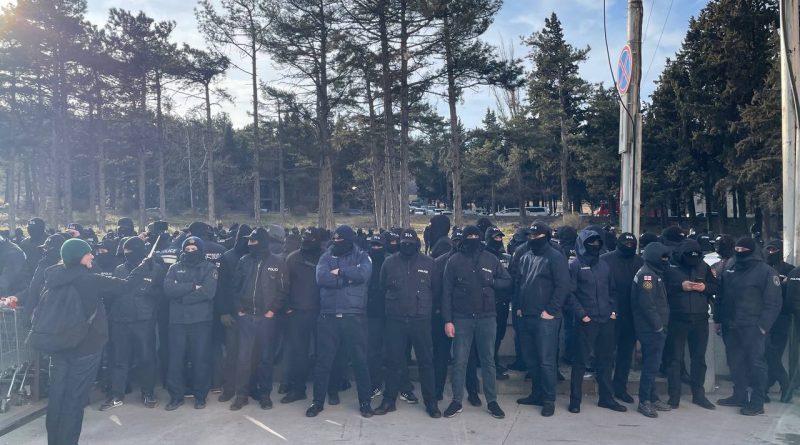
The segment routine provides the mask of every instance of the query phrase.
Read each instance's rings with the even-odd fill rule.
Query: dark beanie
[[[685,234],[682,229],[678,226],[670,226],[663,230],[661,236],[663,241],[671,243],[678,243],[682,242],[685,238]]]
[[[350,226],[346,225],[340,225],[335,231],[335,235],[338,235],[338,237],[345,241],[354,241],[356,236],[355,232],[353,230]]]
[[[75,265],[79,264],[81,259],[87,254],[92,252],[91,246],[84,240],[77,238],[73,238],[64,242],[61,247],[61,256],[65,265]]]
[[[657,242],[658,240],[658,236],[654,233],[650,232],[646,232],[641,235],[640,240],[639,239],[640,248],[643,249],[649,244],[653,242]]]
[[[755,251],[756,247],[756,243],[754,239],[750,237],[742,237],[737,240],[735,247],[744,248],[745,248],[751,251]]]
[[[464,227],[463,231],[463,235],[464,239],[468,238],[469,236],[473,236],[477,235],[478,237],[482,239],[482,235],[480,228],[471,225],[469,226]]]

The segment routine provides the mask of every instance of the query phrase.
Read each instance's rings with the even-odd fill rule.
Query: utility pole
[[[640,231],[641,171],[642,149],[642,119],[640,111],[641,51],[643,11],[642,0],[628,0],[627,43],[626,49],[630,49],[629,68],[623,74],[618,68],[618,73],[622,73],[622,78],[617,78],[617,87],[621,94],[619,144],[619,152],[621,156],[620,219],[622,231],[632,233],[639,237]],[[619,63],[623,66],[624,56],[624,50]]]
[[[789,264],[797,264],[800,257],[800,236],[798,232],[800,228],[800,172],[797,165],[800,160],[800,103],[800,83],[798,77],[800,70],[800,0],[780,0],[780,31],[782,135],[783,203],[783,224],[784,254]],[[790,335],[789,357],[790,388],[796,388],[798,384],[798,337],[800,330],[796,317],[794,321],[794,335]]]

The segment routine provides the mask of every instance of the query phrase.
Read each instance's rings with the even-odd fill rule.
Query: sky
[[[513,47],[514,57],[525,57],[527,49],[521,42],[521,37],[530,35],[543,27],[545,19],[554,11],[561,20],[566,39],[571,45],[582,48],[590,45],[588,60],[580,67],[580,75],[589,82],[612,84],[604,41],[602,0],[506,0],[494,22],[484,36],[484,40],[496,46]],[[690,17],[696,16],[708,0],[644,0],[643,65],[642,96],[645,100],[651,93],[667,58],[672,56],[679,48],[687,29]],[[88,0],[88,18],[97,25],[105,23],[110,8],[114,7],[137,11],[141,10],[158,20],[174,20],[177,26],[174,32],[174,41],[200,48],[207,47],[198,31],[194,14],[195,0]],[[229,114],[236,127],[245,125],[249,120],[251,85],[247,75],[232,68],[221,85],[234,96],[234,103],[222,104],[215,112],[223,111]],[[606,8],[609,50],[614,67],[626,39],[627,0],[607,0]],[[488,108],[495,108],[495,99],[489,87],[465,92],[459,111],[460,118],[468,129],[479,125]],[[259,64],[262,80],[269,83],[280,81],[280,70],[263,55]],[[177,108],[187,108],[196,105],[192,99],[177,93],[172,96]],[[442,115],[448,116],[446,100],[431,94],[430,99]],[[0,4],[8,4],[11,0],[0,0]]]

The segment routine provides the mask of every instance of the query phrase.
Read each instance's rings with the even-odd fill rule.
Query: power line
[[[672,9],[674,0],[670,0],[669,6],[657,43],[656,47],[649,63],[648,68],[642,81],[643,83],[647,80],[651,68],[658,51],[665,29],[668,20]]]
[[[649,29],[649,25],[652,17],[653,12],[655,8],[655,0],[652,0],[650,7],[650,12],[649,12],[643,35],[642,44],[644,45],[645,42],[647,37],[647,33]]]
[[[617,87],[617,80],[615,76],[610,57],[610,52],[608,43],[607,30],[606,2],[607,0],[603,0],[603,23],[604,35],[605,47],[607,55],[608,65],[613,82],[614,86],[614,90],[617,98],[619,102],[632,122],[635,122],[633,117],[624,102],[621,96]]]

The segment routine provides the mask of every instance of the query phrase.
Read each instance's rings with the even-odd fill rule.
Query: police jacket
[[[643,253],[644,264],[634,278],[631,293],[631,306],[636,334],[644,334],[663,331],[668,325],[669,319],[669,308],[665,284],[663,280],[663,275],[667,264],[662,262],[661,258],[670,254],[671,249],[657,241],[647,245]]]
[[[539,316],[544,311],[554,317],[558,318],[562,317],[562,309],[566,302],[571,289],[571,283],[568,264],[565,256],[548,243],[536,251],[530,249],[521,256],[519,263],[514,308],[522,311],[523,316]]]
[[[234,287],[237,297],[237,312],[254,315],[263,315],[270,311],[276,314],[283,309],[286,298],[286,291],[288,287],[285,262],[283,258],[267,251],[259,256],[251,253],[243,256],[238,263],[234,279]]]
[[[126,294],[114,300],[110,307],[109,319],[113,322],[128,322],[154,320],[157,304],[163,293],[163,285],[166,269],[163,265],[153,262],[152,270],[149,275],[136,286],[129,287]],[[125,279],[129,277],[134,269],[132,265],[124,263],[116,267],[112,276],[116,278]]]
[[[791,264],[781,261],[780,263],[770,266],[775,269],[782,283],[782,304],[780,313],[785,315],[792,314],[793,305],[788,301],[787,288],[789,282],[788,277],[791,272],[794,268]]]
[[[306,252],[301,250],[297,250],[289,254],[286,259],[286,272],[288,276],[288,283],[286,309],[308,311],[319,311],[320,305],[320,290],[316,282],[316,267],[322,253],[322,249],[312,252]]]
[[[380,276],[383,264],[387,256],[385,250],[379,255],[371,255],[370,257],[373,262],[371,275],[368,290],[367,315],[372,318],[384,318],[386,315],[385,300],[385,290],[382,286],[380,280]]]
[[[492,317],[496,316],[496,308],[495,291],[509,288],[512,283],[510,275],[495,256],[479,248],[474,254],[468,254],[459,250],[450,257],[445,266],[443,277],[442,315],[445,322],[452,322],[455,318]]]
[[[211,321],[213,317],[213,301],[216,290],[218,278],[218,272],[216,266],[208,261],[201,261],[196,264],[188,264],[185,260],[180,260],[169,268],[164,283],[164,293],[169,302],[169,324],[188,324]],[[195,286],[201,286],[198,290]]]
[[[787,310],[796,313],[800,310],[800,267],[795,267],[787,276],[785,287],[785,301],[788,306]]]
[[[435,273],[437,278],[434,282],[432,312],[435,315],[441,315],[442,311],[442,299],[444,291],[443,286],[443,279],[445,267],[450,257],[456,253],[457,249],[450,249],[452,250],[434,259]]]
[[[615,285],[608,264],[597,256],[592,256],[588,254],[583,242],[591,235],[600,235],[591,231],[583,230],[579,233],[576,245],[576,257],[569,262],[569,273],[571,281],[571,291],[568,305],[579,320],[586,316],[590,317],[593,322],[604,322],[608,321],[612,312],[616,312],[616,304],[612,289]]]
[[[320,290],[320,313],[325,314],[366,314],[367,290],[372,270],[372,264],[368,254],[354,245],[349,252],[340,257],[334,256],[331,247],[326,250],[320,258],[316,268],[316,280]],[[338,269],[338,274],[334,275],[331,271]]]
[[[16,295],[16,293],[25,289],[29,283],[24,278],[24,272],[27,264],[25,255],[21,249],[15,244],[8,240],[0,239],[0,296],[5,296]]]
[[[633,280],[639,270],[644,264],[643,259],[638,255],[626,256],[618,249],[607,253],[602,254],[600,258],[608,264],[614,285],[611,290],[616,305],[617,321],[632,321],[631,308],[631,293]]]
[[[497,303],[502,303],[506,304],[510,303],[512,298],[513,292],[513,285],[505,289],[495,290],[495,297]],[[508,270],[511,258],[511,257],[508,253],[496,251],[488,247],[485,250],[495,256],[500,262],[502,267]],[[513,278],[512,281],[513,284]]]
[[[768,332],[780,312],[782,303],[781,286],[781,281],[776,271],[764,262],[760,255],[757,251],[745,258],[737,257],[733,263],[723,271],[720,281],[720,291],[717,297],[717,308],[714,320],[732,327],[747,327],[756,326]]]
[[[718,291],[718,283],[710,268],[702,259],[698,265],[694,266],[687,264],[684,257],[684,253],[692,251],[700,251],[700,246],[696,241],[690,239],[684,241],[676,248],[669,266],[665,270],[664,277],[670,309],[670,317],[707,317],[710,303],[713,297]],[[706,285],[704,292],[682,290],[684,281],[701,282]]]
[[[421,253],[417,253],[411,256],[396,253],[386,258],[380,272],[380,287],[385,290],[385,313],[388,318],[430,319],[432,313],[434,282],[437,278],[434,260],[430,257]]]
[[[219,275],[217,288],[217,292],[215,296],[215,312],[220,315],[233,315],[237,310],[237,305],[236,300],[238,296],[234,287],[234,280],[236,271],[239,261],[247,252],[247,246],[245,243],[243,249],[241,245],[235,245],[235,247],[227,251],[222,255],[218,271]]]

